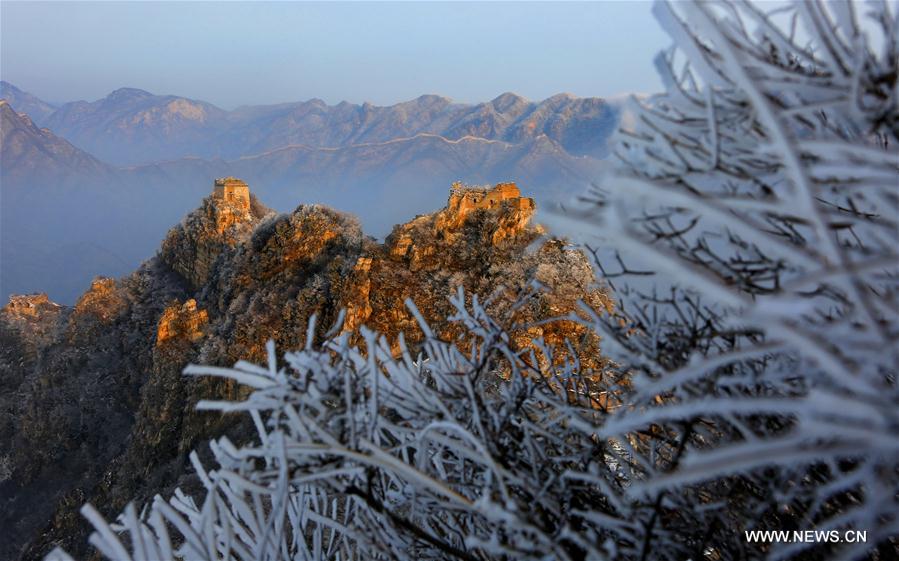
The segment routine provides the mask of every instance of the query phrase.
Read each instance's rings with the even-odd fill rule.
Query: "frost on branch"
[[[350,333],[333,334],[321,349],[312,345],[313,324],[306,348],[284,355],[285,367],[277,366],[273,344],[267,368],[239,362],[234,369],[189,366],[187,374],[227,377],[254,390],[245,402],[200,402],[200,408],[251,415],[258,431],[258,443],[240,448],[223,438],[211,444],[219,468],[207,471],[194,454],[192,460],[208,492],[202,503],[179,492],[168,501],[158,497],[140,516],[132,505],[110,526],[88,505],[82,512],[97,528],[90,541],[111,559],[546,559],[600,559],[616,552],[616,533],[633,531],[625,521],[614,521],[626,481],[604,460],[615,452],[593,432],[603,413],[592,373],[580,371],[575,360],[555,360],[554,349],[546,346],[514,351],[507,334],[512,327],[488,316],[476,296],[468,309],[461,291],[452,300],[465,345],[436,339],[418,315],[426,339],[419,354],[412,357],[401,340],[402,355],[396,358],[387,339],[363,328],[363,348],[350,344]]]
[[[805,2],[766,12],[764,4],[685,2],[655,5],[654,13],[676,43],[656,60],[668,91],[635,104],[634,127],[620,133],[616,167],[555,229],[587,245],[619,300],[621,318],[596,323],[605,336],[604,351],[636,374],[627,405],[603,426],[603,433],[632,439],[636,461],[645,467],[627,491],[635,509],[631,519],[643,526],[643,557],[732,559],[765,553],[772,558],[884,555],[894,550],[899,529],[899,399],[896,372],[899,361],[899,224],[899,74],[898,21],[885,3]],[[747,544],[742,531],[749,530],[868,530],[866,544]]]

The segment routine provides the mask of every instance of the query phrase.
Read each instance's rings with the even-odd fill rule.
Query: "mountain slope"
[[[212,142],[225,128],[226,112],[208,103],[171,95],[159,96],[135,88],[122,88],[95,102],[80,101],[64,104],[47,119],[47,126],[84,149],[111,163],[124,164],[170,159],[186,156],[210,154],[203,147]]]
[[[48,116],[57,108],[53,105],[44,101],[29,93],[21,90],[9,82],[4,81],[0,81],[0,99],[5,99],[14,107],[23,112],[28,114],[38,125],[43,125]]]
[[[36,290],[47,291],[65,303],[73,303],[97,273],[118,276],[133,270],[158,244],[168,225],[203,196],[199,192],[193,195],[180,184],[165,177],[141,177],[105,164],[46,129],[39,129],[26,114],[18,113],[4,100],[0,100],[0,264],[0,297],[6,299],[10,294]]]
[[[7,100],[0,99],[0,172],[4,181],[15,184],[24,181],[52,181],[56,183],[68,181],[84,176],[94,177],[111,176],[115,174],[114,169],[104,164],[89,154],[77,148],[67,141],[57,136],[49,130],[38,128],[27,114],[17,112]]]
[[[521,327],[511,333],[523,349],[538,332],[565,349],[565,338],[585,357],[597,357],[597,339],[573,321],[537,321],[577,311],[580,298],[599,311],[610,306],[583,254],[550,240],[531,250],[541,231],[529,223],[535,210],[533,199],[521,196],[516,185],[506,184],[492,189],[456,188],[444,209],[396,227],[383,245],[365,236],[354,217],[317,205],[302,205],[287,214],[272,213],[251,196],[232,200],[213,195],[168,233],[158,254],[122,280],[97,279],[72,308],[53,305],[43,296],[19,297],[0,311],[0,381],[8,386],[0,395],[0,460],[0,527],[11,529],[0,556],[38,559],[59,543],[76,555],[84,554],[87,526],[76,511],[87,500],[109,515],[129,501],[197,484],[185,454],[212,436],[226,433],[238,443],[252,428],[229,419],[194,411],[193,404],[200,398],[238,398],[241,390],[228,382],[185,378],[180,371],[190,362],[229,365],[240,359],[265,361],[265,343],[272,337],[282,351],[305,344],[307,320],[315,313],[319,319],[313,337],[319,342],[346,308],[342,329],[350,332],[362,325],[377,327],[394,343],[401,332],[413,349],[423,338],[403,300],[413,298],[435,332],[452,337],[455,327],[445,319],[450,309],[445,297],[457,288],[492,298],[488,306],[495,315]],[[517,308],[512,303],[532,279],[549,288]]]

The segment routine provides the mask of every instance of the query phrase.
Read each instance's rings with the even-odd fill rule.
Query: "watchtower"
[[[510,199],[520,199],[521,197],[520,191],[516,184],[511,182],[498,184],[492,189],[487,192],[485,199],[482,205],[488,208],[493,208],[501,205],[502,201]]]
[[[214,182],[214,189],[213,196],[230,203],[248,207],[250,201],[248,185],[243,181],[234,177],[218,178]]]

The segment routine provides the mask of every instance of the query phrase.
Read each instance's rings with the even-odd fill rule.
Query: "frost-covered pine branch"
[[[616,532],[630,531],[625,521],[612,531],[605,529],[606,520],[614,520],[615,502],[622,493],[624,469],[611,470],[603,460],[609,448],[589,430],[572,430],[571,423],[592,428],[603,413],[597,404],[591,373],[576,371],[578,365],[567,357],[558,361],[551,346],[512,349],[506,324],[488,316],[477,297],[469,309],[461,292],[451,300],[458,313],[451,319],[463,328],[465,345],[436,339],[410,302],[427,337],[420,353],[413,357],[401,340],[402,355],[396,358],[387,339],[363,328],[364,346],[352,346],[349,333],[333,334],[322,347],[312,346],[313,325],[306,348],[284,355],[284,367],[278,366],[272,344],[267,368],[239,362],[234,368],[188,367],[187,374],[226,377],[255,390],[245,402],[200,402],[201,409],[250,414],[257,428],[259,443],[237,447],[225,437],[211,444],[219,467],[209,471],[192,455],[193,464],[208,493],[201,503],[179,492],[167,501],[158,496],[140,516],[132,505],[110,526],[88,505],[82,512],[97,528],[90,541],[109,559],[546,559],[600,559],[616,550]]]
[[[643,521],[645,550],[649,556],[738,558],[759,545],[747,544],[741,532],[753,529],[867,529],[868,542],[839,547],[787,544],[761,549],[773,558],[841,554],[850,558],[895,548],[899,524],[899,394],[896,377],[899,360],[899,97],[899,21],[888,4],[807,1],[765,12],[764,4],[688,2],[655,5],[655,13],[676,44],[656,60],[668,91],[643,101],[634,100],[635,126],[620,134],[617,166],[557,229],[589,247],[600,270],[614,287],[621,311],[618,321],[597,320],[597,327],[608,336],[603,348],[637,375],[625,408],[603,426],[602,434],[635,440],[635,451],[649,467],[628,491],[638,504],[634,517]],[[639,429],[653,434],[642,440],[633,436]]]

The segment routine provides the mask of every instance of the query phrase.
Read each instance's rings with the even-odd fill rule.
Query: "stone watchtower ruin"
[[[492,188],[488,186],[468,186],[456,181],[452,186],[447,208],[452,211],[460,211],[464,213],[480,209],[496,209],[504,206],[504,205],[522,210],[533,210],[535,207],[533,199],[522,197],[519,189],[514,182],[500,183]]]
[[[250,199],[249,187],[245,182],[234,177],[227,177],[214,180],[214,186],[213,197],[241,207],[249,207]]]

